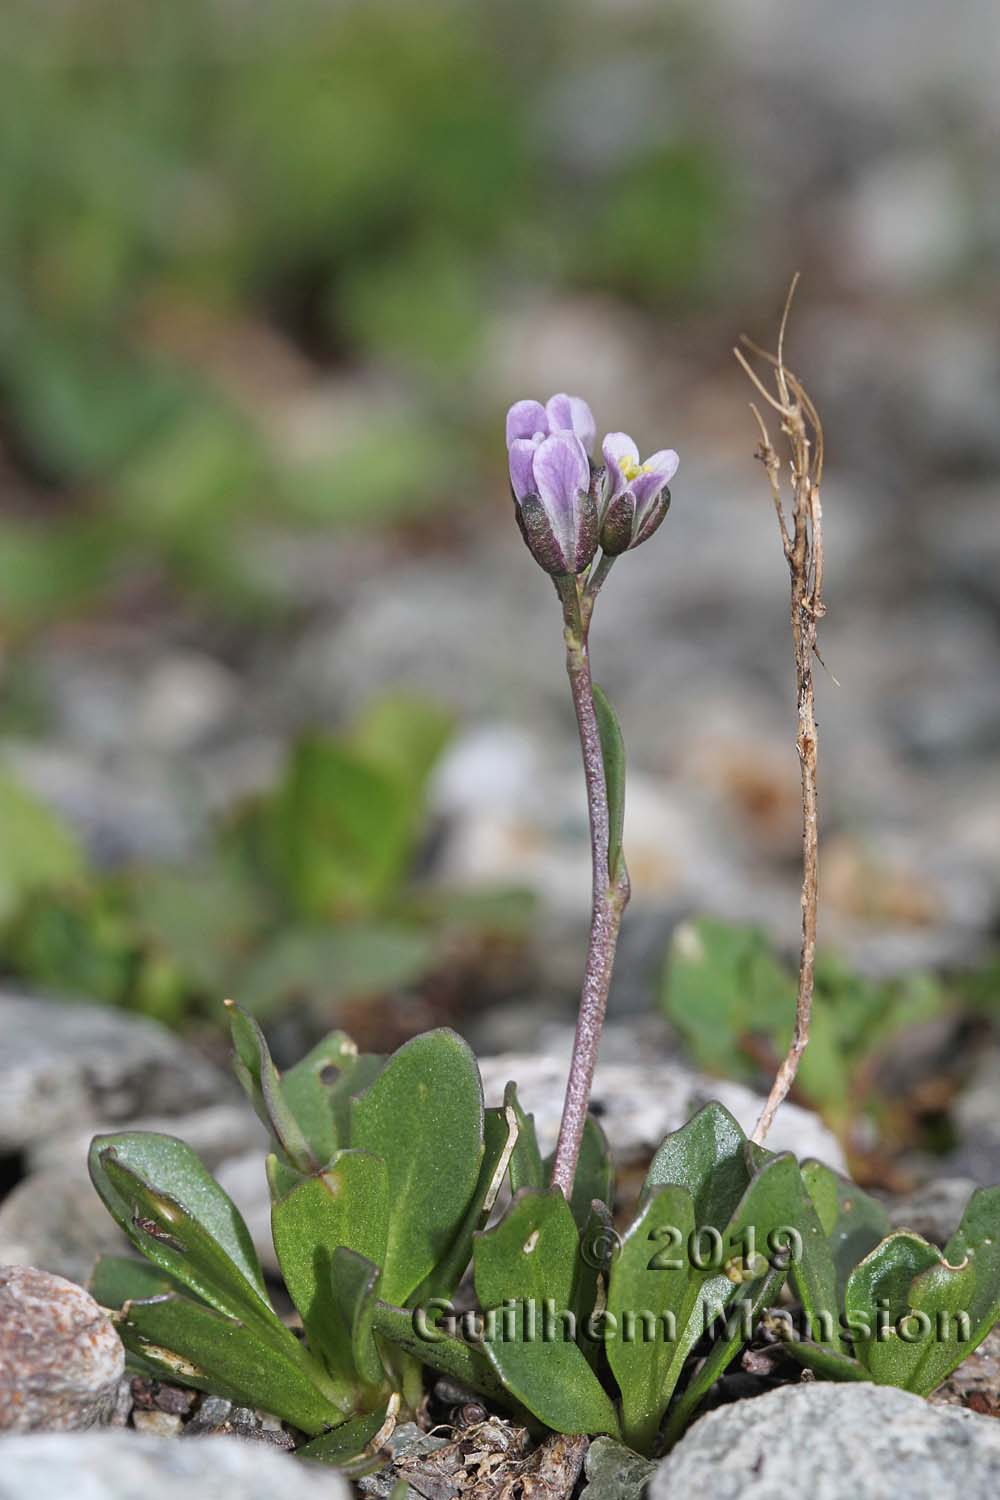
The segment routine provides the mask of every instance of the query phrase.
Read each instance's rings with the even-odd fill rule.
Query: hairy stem
[[[592,907],[590,936],[573,1049],[551,1182],[569,1199],[571,1195],[588,1109],[621,920],[630,893],[625,869],[613,884],[609,872],[609,812],[602,751],[593,695],[589,659],[589,600],[581,610],[580,589],[574,577],[557,582],[564,609],[567,670],[580,738],[587,795],[592,857]]]

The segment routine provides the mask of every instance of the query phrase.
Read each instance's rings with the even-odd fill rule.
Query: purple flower
[[[551,397],[544,407],[538,402],[525,399],[514,404],[507,413],[506,432],[508,450],[516,438],[526,438],[538,441],[555,432],[572,432],[580,439],[588,453],[592,449],[596,433],[596,424],[588,404],[581,398],[562,393]]]
[[[644,462],[640,462],[638,449],[629,436],[615,431],[603,439],[602,450],[608,477],[608,491],[601,522],[600,543],[605,554],[614,556],[647,540],[662,523],[670,504],[669,482],[678,468],[679,460],[675,450],[659,450]]]
[[[510,474],[518,522],[530,551],[544,569],[554,575],[577,574],[587,568],[597,548],[598,520],[596,500],[591,492],[591,468],[588,454],[597,430],[588,404],[580,398],[558,393],[544,405],[527,399],[513,404],[507,415],[506,430]]]

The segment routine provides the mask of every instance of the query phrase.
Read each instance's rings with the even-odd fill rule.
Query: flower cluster
[[[631,438],[621,432],[609,433],[602,442],[603,465],[595,465],[590,458],[597,427],[588,404],[581,398],[557,393],[544,405],[534,400],[517,401],[507,413],[506,432],[510,476],[519,526],[531,553],[546,571],[557,576],[582,573],[591,563],[599,546],[608,557],[617,555],[646,541],[660,525],[670,505],[669,483],[679,464],[674,450],[659,450],[643,463]]]

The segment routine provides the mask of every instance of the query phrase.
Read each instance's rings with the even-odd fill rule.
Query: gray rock
[[[183,1442],[122,1431],[100,1433],[27,1435],[4,1440],[0,1465],[0,1500],[24,1500],[25,1495],[73,1496],[78,1500],[174,1500],[186,1491],[202,1500],[275,1500],[349,1500],[350,1491],[344,1480],[332,1469],[308,1465],[262,1445],[230,1440]]]
[[[265,1156],[263,1151],[256,1149],[231,1158],[221,1164],[215,1175],[219,1184],[234,1202],[245,1220],[264,1270],[279,1272],[271,1231],[271,1200],[265,1172]]]
[[[128,1252],[128,1243],[92,1188],[87,1169],[88,1150],[93,1134],[115,1128],[116,1122],[101,1119],[79,1132],[38,1142],[26,1151],[30,1172],[0,1203],[0,1263],[34,1265],[85,1285],[99,1254]],[[175,1135],[187,1143],[211,1171],[255,1143],[254,1157],[259,1167],[264,1156],[267,1135],[248,1104],[220,1104],[174,1118],[166,1115],[144,1116],[128,1122],[129,1128]]]
[[[590,1445],[585,1461],[585,1473],[587,1482],[579,1500],[640,1500],[657,1466],[611,1438],[605,1436],[596,1438]]]
[[[678,1129],[704,1104],[716,1098],[729,1109],[748,1133],[754,1127],[764,1100],[743,1085],[706,1077],[675,1060],[656,1056],[641,1028],[611,1024],[605,1031],[592,1097],[619,1163],[637,1160],[654,1150],[668,1132]],[[571,1028],[544,1027],[534,1053],[504,1055],[480,1060],[487,1105],[499,1104],[507,1080],[515,1079],[522,1105],[534,1115],[543,1152],[555,1145],[572,1042]],[[816,1157],[840,1172],[847,1170],[840,1143],[813,1113],[788,1102],[779,1111],[767,1143],[772,1150],[791,1150],[801,1157]]]
[[[0,1267],[0,1430],[28,1432],[40,1429],[65,1431],[109,1423],[115,1414],[118,1394],[124,1374],[124,1348],[107,1315],[85,1291],[62,1278],[27,1266]]]
[[[194,748],[223,727],[238,705],[240,696],[236,680],[229,670],[209,656],[196,652],[176,652],[159,661],[145,678],[138,696],[135,727],[139,737],[158,751],[179,752]]]
[[[210,1170],[214,1170],[220,1163],[253,1147],[264,1153],[268,1135],[248,1102],[240,1098],[230,1102],[215,1104],[177,1116],[165,1114],[143,1114],[128,1122],[131,1129],[175,1135],[184,1140]],[[34,1170],[68,1166],[78,1167],[80,1175],[86,1175],[86,1161],[90,1143],[94,1134],[120,1128],[120,1123],[109,1120],[98,1120],[73,1135],[31,1143],[27,1151],[28,1164]],[[226,1079],[226,1087],[231,1089],[231,1080]]]
[[[962,1496],[964,1500],[994,1500],[1000,1478],[1000,1424],[986,1417],[952,1407],[932,1406],[913,1394],[865,1383],[835,1384],[815,1381],[780,1388],[762,1396],[721,1407],[698,1420],[674,1451],[660,1464],[649,1491],[650,1500],[677,1500],[677,1496],[711,1496],[713,1500],[772,1500],[776,1496],[809,1496],[811,1500],[894,1500],[939,1500],[943,1496]]]
[[[16,1152],[39,1140],[50,1139],[100,1123],[117,1125],[143,1114],[178,1115],[225,1099],[232,1084],[219,1070],[186,1047],[152,1020],[96,1006],[6,993],[0,995],[0,1033],[5,1041],[0,1057],[0,1152]]]
[[[4,757],[22,782],[71,823],[83,840],[90,857],[100,868],[138,861],[179,861],[192,855],[204,830],[189,788],[186,796],[179,793],[177,775],[163,759],[140,753],[115,758],[110,765],[106,756],[75,744],[24,742],[4,745]]]
[[[179,1436],[183,1425],[181,1415],[161,1411],[155,1410],[135,1410],[132,1415],[133,1428],[138,1432],[156,1437],[171,1438]]]
[[[957,1228],[969,1200],[978,1184],[968,1177],[936,1177],[904,1197],[895,1199],[889,1207],[889,1216],[894,1227],[911,1229],[942,1248]]]
[[[29,1265],[82,1284],[87,1284],[95,1261],[100,1254],[128,1254],[129,1244],[101,1201],[85,1173],[54,1167],[29,1175],[10,1192],[0,1205],[0,1264]]]
[[[949,1171],[975,1180],[979,1186],[992,1186],[1000,1181],[1000,1110],[997,1102],[1000,1097],[1000,1048],[992,1047],[984,1050],[977,1059],[970,1078],[955,1103],[953,1117],[962,1143],[948,1160]]]

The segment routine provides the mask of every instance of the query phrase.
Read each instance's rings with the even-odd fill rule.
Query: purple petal
[[[562,432],[547,437],[535,451],[533,467],[534,487],[541,499],[566,558],[575,557],[581,491],[587,491],[590,475],[589,464],[581,440],[573,434]]]
[[[551,397],[546,406],[549,432],[566,431],[572,432],[580,439],[588,454],[592,449],[596,433],[596,425],[589,404],[582,398],[561,393]]]
[[[626,433],[614,432],[606,435],[602,443],[602,453],[608,470],[609,484],[609,501],[624,491],[629,482],[622,471],[622,464],[637,465],[639,459],[638,448]]]
[[[538,401],[523,400],[513,404],[508,411],[506,421],[506,442],[509,449],[513,441],[518,438],[530,438],[537,434],[547,435],[549,431],[549,423],[545,409]]]
[[[660,450],[643,464],[643,472],[636,476],[631,485],[636,498],[637,514],[641,520],[645,509],[670,481],[676,472],[679,464],[679,458],[674,450]]]
[[[679,466],[679,457],[675,450],[660,450],[644,461],[643,468],[662,475],[664,482],[669,483],[676,473]]]
[[[532,468],[535,455],[539,446],[537,442],[529,438],[516,438],[510,443],[509,454],[509,468],[511,483],[516,498],[519,502],[528,494],[534,491],[535,487]]]

